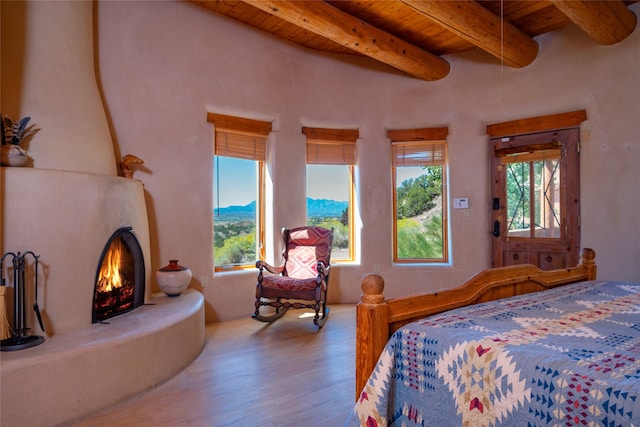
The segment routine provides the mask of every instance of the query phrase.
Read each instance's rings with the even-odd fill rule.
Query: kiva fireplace
[[[123,227],[114,232],[106,244],[99,262],[96,277],[93,302],[92,317],[92,323],[103,322],[107,319],[130,311],[144,304],[145,288],[145,273],[143,252],[137,239],[132,231],[132,227]]]
[[[161,384],[183,369],[197,357],[205,343],[204,296],[193,289],[188,289],[177,298],[152,293],[152,283],[148,273],[151,260],[150,234],[145,190],[138,180],[118,176],[117,155],[97,78],[101,71],[94,66],[100,62],[93,49],[100,44],[94,21],[103,11],[97,2],[2,2],[2,25],[10,23],[12,38],[2,38],[2,59],[16,65],[11,73],[2,73],[2,96],[2,107],[8,106],[10,111],[2,111],[17,117],[31,116],[46,132],[44,144],[34,144],[30,153],[35,160],[32,168],[0,167],[1,218],[0,247],[23,252],[31,249],[41,256],[42,270],[38,300],[47,336],[42,344],[25,350],[0,353],[0,425],[40,427],[65,425]],[[113,258],[105,252],[101,255],[105,243],[126,253],[120,267],[113,267],[130,289],[116,292],[127,296],[113,297],[113,284],[110,292],[96,292],[104,259]],[[103,308],[102,299],[122,300],[121,308]],[[59,107],[62,92],[68,99],[72,114],[66,114]],[[106,318],[109,325],[90,322],[95,321]],[[35,312],[31,315],[28,324],[35,325]],[[93,299],[96,295],[101,302],[94,307]],[[133,229],[118,230],[126,225]]]

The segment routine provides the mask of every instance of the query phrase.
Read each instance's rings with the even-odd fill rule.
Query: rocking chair
[[[326,321],[329,311],[326,300],[330,268],[330,259],[332,247],[333,230],[315,226],[304,226],[291,229],[283,228],[282,235],[285,245],[283,250],[284,264],[278,267],[274,267],[263,261],[257,261],[256,266],[259,270],[256,290],[255,313],[251,316],[257,320],[264,322],[272,322],[283,316],[289,308],[310,308],[315,309],[314,324],[321,328]],[[270,306],[275,308],[275,313],[268,315],[260,314],[260,306]],[[264,275],[265,270],[275,275]]]

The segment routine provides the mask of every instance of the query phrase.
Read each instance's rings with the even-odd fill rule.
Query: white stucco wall
[[[359,299],[361,277],[379,263],[389,297],[454,286],[490,264],[489,203],[489,147],[485,125],[515,119],[586,109],[589,118],[582,126],[582,245],[596,248],[600,278],[640,281],[640,227],[638,223],[640,175],[636,166],[640,148],[637,123],[640,118],[640,29],[616,46],[599,46],[575,27],[537,37],[541,54],[525,69],[505,68],[481,52],[450,56],[451,74],[439,82],[423,82],[379,66],[365,67],[366,61],[308,51],[184,2],[98,2],[97,7],[97,48],[99,76],[118,153],[132,153],[145,160],[145,167],[134,175],[144,182],[150,218],[152,269],[158,269],[172,257],[193,269],[193,287],[205,293],[208,321],[247,316],[253,311],[255,272],[212,274],[212,126],[205,121],[207,111],[275,122],[268,149],[269,175],[274,187],[272,231],[302,223],[305,217],[304,142],[301,126],[359,128],[361,137],[358,143],[357,194],[361,226],[358,264],[337,266],[333,273],[329,300],[343,302]],[[471,215],[452,209],[450,217],[453,255],[451,267],[392,266],[392,198],[389,147],[386,129],[449,126],[450,197],[470,197]],[[640,4],[630,8],[640,15]]]

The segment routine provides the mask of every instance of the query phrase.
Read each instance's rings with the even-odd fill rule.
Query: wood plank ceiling
[[[400,70],[417,79],[433,81],[447,77],[450,67],[443,55],[479,49],[491,56],[494,60],[507,66],[519,68],[529,65],[537,57],[539,46],[533,37],[574,24],[594,40],[594,44],[611,45],[626,39],[636,28],[637,18],[627,6],[637,1],[599,0],[477,0],[357,0],[300,1],[282,0],[189,0],[199,6],[311,49],[331,53],[364,56]]]

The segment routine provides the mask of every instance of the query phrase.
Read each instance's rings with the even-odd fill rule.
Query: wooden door
[[[508,137],[491,138],[493,151],[492,168],[491,230],[493,235],[492,254],[492,267],[522,264],[532,264],[546,270],[575,266],[579,259],[580,243],[579,128],[566,129]]]

